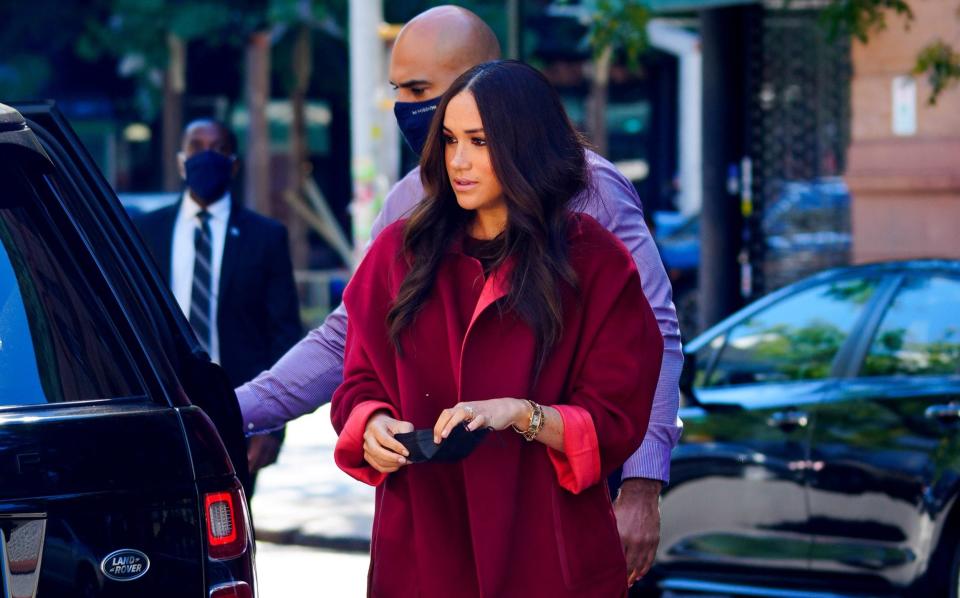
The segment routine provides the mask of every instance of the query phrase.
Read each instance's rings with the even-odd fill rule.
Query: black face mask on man
[[[401,132],[407,144],[418,156],[422,153],[429,131],[432,118],[442,98],[438,97],[430,100],[419,102],[395,102],[394,111]]]
[[[185,161],[186,183],[193,194],[209,203],[220,199],[227,192],[232,176],[234,159],[212,150],[206,150],[195,154]]]

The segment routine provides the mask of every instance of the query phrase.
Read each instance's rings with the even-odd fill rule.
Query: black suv
[[[241,422],[235,396],[222,370],[204,354],[115,195],[52,102],[9,107],[0,104],[0,577],[0,597],[251,597],[255,595],[254,547],[246,502],[238,476],[246,473]]]

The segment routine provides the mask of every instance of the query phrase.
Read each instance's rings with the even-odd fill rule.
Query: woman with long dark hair
[[[368,587],[372,596],[619,596],[626,593],[627,572],[605,479],[643,440],[660,367],[662,339],[630,255],[617,239],[589,217],[572,211],[569,200],[588,186],[583,143],[567,118],[556,92],[537,70],[516,61],[499,61],[479,65],[458,78],[441,99],[421,161],[426,198],[409,217],[390,226],[378,237],[347,288],[344,300],[350,315],[343,384],[333,397],[332,418],[340,436],[335,454],[338,465],[357,479],[378,486]]]

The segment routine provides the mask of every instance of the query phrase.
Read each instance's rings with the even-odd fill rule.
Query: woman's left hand
[[[502,430],[514,424],[520,425],[520,420],[524,423],[528,421],[531,408],[526,401],[514,398],[499,398],[488,400],[458,403],[455,407],[444,410],[435,425],[434,430],[434,442],[438,444],[447,437],[454,427],[464,422],[469,422],[467,427],[471,432],[480,428],[489,428],[495,430]]]

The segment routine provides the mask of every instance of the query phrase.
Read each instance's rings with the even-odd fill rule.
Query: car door
[[[876,577],[902,587],[923,572],[936,542],[944,511],[954,497],[960,473],[960,374],[960,277],[956,272],[921,270],[903,274],[891,290],[889,301],[874,317],[874,321],[852,359],[849,379],[817,409],[817,425],[813,436],[810,496],[811,523],[815,533],[812,567],[819,571]]]
[[[11,596],[159,596],[204,594],[203,539],[192,465],[179,416],[160,387],[144,349],[65,206],[51,176],[56,169],[44,156],[31,132],[21,125],[0,127],[0,524],[8,590]],[[8,125],[14,118],[7,111],[0,119]],[[124,563],[114,571],[111,555]],[[48,547],[52,558],[43,562]]]
[[[199,343],[126,212],[67,122],[52,102],[20,103],[16,107],[55,166],[50,177],[86,244],[95,248],[99,268],[125,310],[127,319],[138,334],[160,383],[175,406],[183,408],[198,407],[213,421],[233,464],[236,476],[245,484],[247,476],[246,448],[242,427],[242,419],[236,397],[221,368],[211,362]]]
[[[855,276],[808,284],[782,293],[715,327],[691,343],[689,363],[696,371],[692,386],[696,402],[680,411],[685,433],[672,458],[671,481],[663,496],[661,562],[670,568],[685,569],[697,576],[737,571],[749,576],[759,571],[804,575],[808,569],[810,541],[806,488],[813,409],[835,383],[835,365],[879,283],[878,278]]]
[[[200,346],[120,203],[61,114],[51,102],[19,105],[29,127],[56,167],[47,176],[47,181],[74,225],[79,237],[93,255],[100,272],[145,355],[144,368],[152,374],[152,396],[174,406],[191,460],[196,496],[194,514],[207,520],[202,540],[207,558],[189,559],[190,566],[203,565],[208,588],[216,588],[216,596],[239,589],[237,596],[247,596],[254,584],[252,538],[240,482],[246,480],[246,454],[239,409],[233,390],[220,366],[213,364]],[[231,515],[226,521],[220,517],[226,507]],[[229,528],[221,528],[224,521],[230,522]]]

